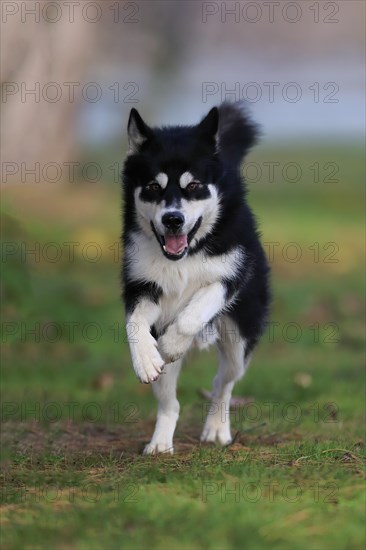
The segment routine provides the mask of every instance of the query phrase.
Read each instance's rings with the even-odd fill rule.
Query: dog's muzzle
[[[187,253],[191,242],[202,222],[202,216],[198,219],[194,226],[188,234],[182,233],[181,230],[184,224],[184,216],[179,212],[170,212],[163,215],[162,219],[162,223],[166,229],[165,233],[163,235],[159,235],[152,221],[151,224],[152,230],[162,249],[164,255],[169,259],[175,261],[184,257]]]

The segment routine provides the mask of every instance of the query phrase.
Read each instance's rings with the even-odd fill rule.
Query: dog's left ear
[[[213,107],[206,116],[202,120],[198,126],[198,130],[201,136],[205,137],[211,140],[216,140],[217,138],[219,122],[219,112],[217,107]]]
[[[129,145],[129,149],[128,154],[133,154],[138,152],[142,144],[152,135],[152,131],[143,120],[138,112],[135,108],[131,108],[127,129]]]

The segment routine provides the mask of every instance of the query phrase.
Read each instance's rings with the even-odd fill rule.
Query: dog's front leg
[[[212,318],[220,312],[225,304],[226,289],[221,283],[217,282],[209,285],[197,291],[191,299],[188,304],[178,316],[175,322],[170,325],[165,332],[159,339],[159,351],[167,362],[173,362],[182,357],[188,350],[192,343],[194,338]]]
[[[164,361],[159,353],[157,343],[155,339],[151,334],[150,329],[160,315],[160,309],[157,304],[146,298],[142,298],[127,317],[127,324],[126,329],[128,337],[132,361],[135,372],[140,381],[144,383],[150,383],[156,381],[162,371],[164,365]]]
[[[144,454],[173,453],[173,437],[179,414],[179,403],[176,396],[176,387],[181,365],[181,360],[169,365],[169,366],[159,378],[152,386],[153,391],[158,401],[158,409],[157,420],[153,436],[150,442],[144,449]]]

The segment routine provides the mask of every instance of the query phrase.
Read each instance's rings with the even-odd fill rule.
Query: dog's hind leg
[[[201,442],[213,442],[217,441],[223,445],[230,443],[232,439],[230,427],[230,401],[234,383],[242,377],[248,365],[250,358],[245,359],[245,353],[246,343],[239,333],[239,328],[232,322],[227,317],[220,327],[220,340],[218,343],[219,367],[213,383],[212,399],[201,437]]]
[[[166,365],[163,372],[157,381],[152,383],[152,387],[155,395],[158,401],[158,407],[157,420],[153,436],[149,444],[144,448],[144,454],[173,453],[173,437],[176,425],[178,419],[180,406],[176,396],[176,387],[179,374],[181,368],[182,360]]]

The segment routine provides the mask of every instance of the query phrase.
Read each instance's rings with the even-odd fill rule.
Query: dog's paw
[[[232,439],[230,431],[230,426],[228,422],[221,422],[221,420],[212,418],[207,420],[200,438],[201,442],[209,442],[213,443],[217,442],[223,445],[227,445],[231,443]]]
[[[166,363],[172,363],[183,357],[190,347],[192,343],[193,339],[191,336],[187,336],[179,333],[174,325],[170,325],[165,333],[159,338],[158,343],[159,352],[160,352]]]
[[[150,383],[156,381],[162,372],[165,363],[157,348],[157,343],[154,338],[149,335],[144,341],[134,345],[133,349],[131,349],[132,360],[135,372],[137,376],[142,383]]]
[[[145,446],[143,453],[145,455],[168,454],[173,454],[174,450],[172,441],[159,441],[155,442],[151,441],[150,443]]]

